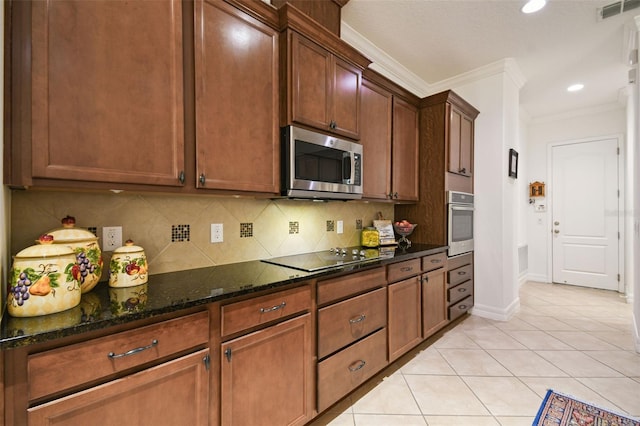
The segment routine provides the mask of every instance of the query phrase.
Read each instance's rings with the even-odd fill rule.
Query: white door
[[[553,282],[613,290],[618,290],[618,241],[619,237],[618,220],[619,209],[618,164],[618,139],[612,138],[556,146],[552,147],[552,242]]]

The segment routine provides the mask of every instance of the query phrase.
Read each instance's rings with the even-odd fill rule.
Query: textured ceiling
[[[342,10],[342,21],[427,83],[433,84],[506,58],[515,59],[526,81],[520,92],[521,107],[532,117],[561,113],[577,109],[597,107],[618,103],[620,90],[627,85],[628,73],[627,48],[631,42],[635,16],[640,14],[640,8],[603,20],[597,19],[597,8],[609,4],[614,0],[548,0],[546,8],[536,14],[526,15],[520,12],[524,0],[350,0]],[[575,82],[582,82],[586,89],[577,93],[566,93],[566,87]]]

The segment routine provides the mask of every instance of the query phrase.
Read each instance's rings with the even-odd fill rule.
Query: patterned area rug
[[[552,390],[548,390],[532,426],[640,426],[640,421],[597,407],[588,403],[577,400],[572,397],[558,393]]]

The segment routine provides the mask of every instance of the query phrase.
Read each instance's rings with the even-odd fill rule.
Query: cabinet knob
[[[180,171],[178,178],[179,182],[182,184],[186,183],[185,182],[185,175],[184,171]]]
[[[204,173],[201,173],[199,177],[199,181],[200,185],[204,186],[206,181],[206,178]]]
[[[558,234],[560,231],[557,229],[555,229],[554,232],[556,234]]]
[[[459,171],[459,173],[466,174],[466,168],[460,168]]]
[[[329,125],[330,128],[334,130],[337,128],[337,123],[333,120],[332,120]]]

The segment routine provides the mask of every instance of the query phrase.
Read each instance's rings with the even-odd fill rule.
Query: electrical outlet
[[[343,234],[344,230],[343,220],[338,220],[336,223],[336,230],[337,234]]]
[[[102,230],[103,251],[112,251],[122,246],[122,226],[115,226],[113,227],[103,227]]]
[[[223,224],[211,224],[211,240],[210,238],[211,243],[218,243],[223,242]]]

